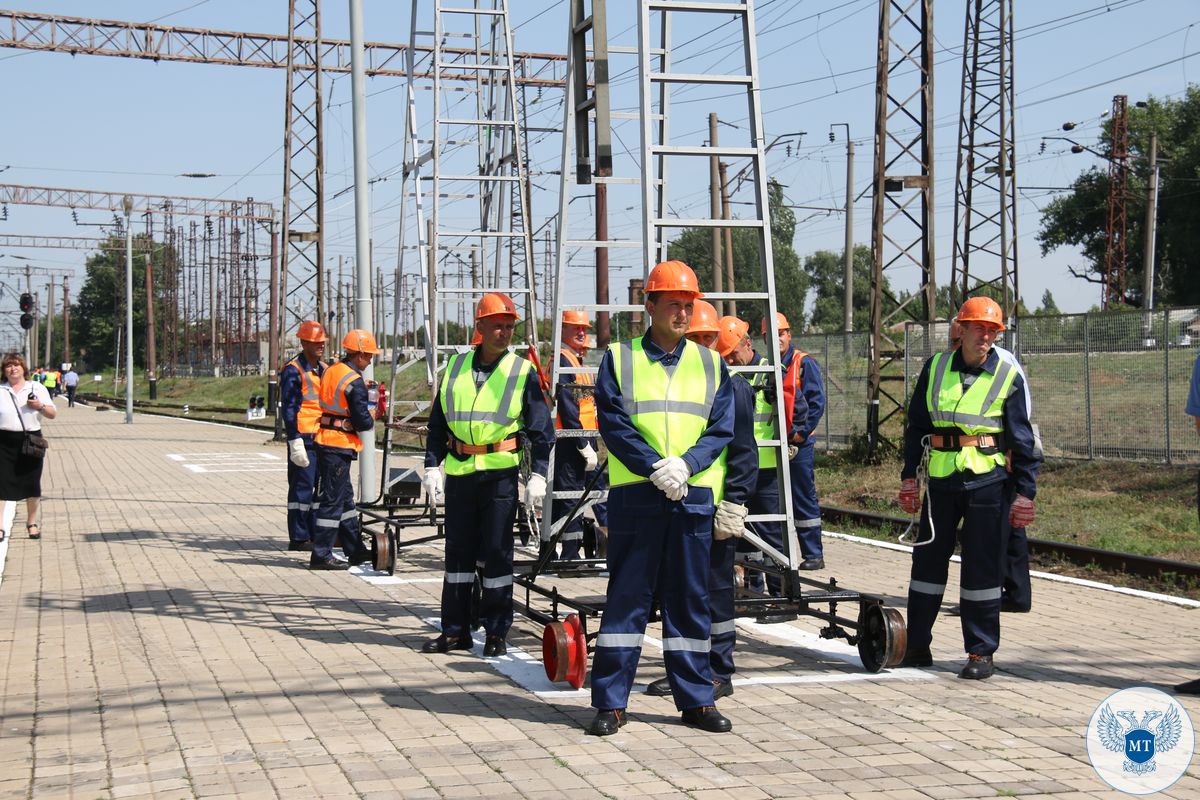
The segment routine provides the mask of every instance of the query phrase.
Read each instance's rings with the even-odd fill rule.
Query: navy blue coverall
[[[708,584],[714,506],[711,488],[691,485],[682,501],[671,501],[649,481],[610,488],[608,503],[608,564],[610,572],[606,605],[596,643],[592,675],[592,705],[598,709],[625,709],[636,672],[649,613],[657,590],[662,612],[664,658],[676,706],[681,710],[714,705],[714,690],[709,660],[711,625]],[[648,476],[662,456],[646,443],[624,408],[611,354],[606,353],[598,370],[596,396],[600,433],[609,451],[635,474]],[[705,432],[682,457],[694,475],[710,466],[733,439],[734,392],[725,365],[721,361],[719,382]],[[664,352],[647,333],[642,340],[645,356],[669,369],[678,363],[686,340],[681,340],[672,352]]]
[[[369,558],[369,551],[362,542],[359,522],[350,472],[352,463],[358,458],[354,449],[320,445],[316,447],[319,466],[318,507],[315,512],[312,561],[325,560],[331,557],[335,536],[346,557],[353,563],[361,563]],[[360,434],[373,429],[374,419],[368,404],[368,392],[365,380],[350,381],[344,390],[352,427]],[[365,437],[364,446],[374,447],[374,437]],[[342,359],[356,371],[362,373],[349,359]]]
[[[801,552],[805,560],[823,558],[821,516],[814,472],[814,455],[817,429],[825,410],[825,393],[822,373],[818,362],[809,354],[801,360],[801,383],[796,392],[791,426],[788,441],[798,447],[797,455],[789,461],[794,515]],[[798,351],[790,346],[780,359],[785,370],[789,368]]]
[[[957,472],[944,478],[930,478],[922,508],[918,543],[931,539],[929,519],[932,515],[935,534],[932,542],[914,547],[908,602],[908,651],[929,650],[933,626],[945,592],[949,562],[954,550],[958,525],[962,521],[960,599],[963,642],[967,653],[990,657],[999,646],[1000,610],[1011,499],[1008,483],[1020,494],[1035,500],[1039,461],[1025,402],[1024,381],[1018,372],[1002,408],[1003,435],[1011,456],[1011,474],[1001,465],[984,474]],[[915,478],[923,453],[922,438],[937,431],[932,424],[927,399],[931,359],[925,363],[909,402],[902,479]],[[959,350],[954,352],[950,368],[961,373],[965,389],[984,371],[994,375],[1000,360],[994,348],[979,367],[967,368]]]
[[[280,372],[280,394],[281,410],[286,439],[290,441],[299,438],[303,440],[309,463],[308,467],[301,468],[288,460],[287,526],[290,542],[307,542],[313,540],[313,535],[319,467],[313,433],[302,434],[298,431],[297,419],[303,400],[303,378],[290,361]],[[294,359],[304,370],[314,376],[319,391],[320,379],[326,368],[324,363],[318,360],[315,366],[309,364],[302,353]]]
[[[471,592],[477,568],[482,568],[479,616],[487,636],[505,638],[512,624],[513,534],[518,502],[519,467],[509,469],[477,471],[466,475],[447,475],[445,481],[445,530],[444,577],[441,602],[442,632],[451,639],[471,636]],[[554,435],[548,406],[535,375],[526,379],[522,397],[521,418],[523,431],[530,448],[533,472],[545,476]],[[449,430],[440,396],[432,407],[426,446],[425,467],[437,467],[448,458],[456,458],[449,451]],[[487,380],[502,359],[486,364],[481,363],[482,347],[476,347],[472,357],[472,372],[478,389]]]
[[[565,437],[556,441],[555,450],[554,489],[559,492],[583,490],[586,479],[585,460],[580,451],[589,444],[596,450],[598,435],[578,438]],[[563,430],[581,430],[578,399],[570,389],[561,389],[558,396],[557,412]],[[583,536],[583,518],[580,514],[564,530],[561,539],[561,559],[566,560],[578,560]],[[566,517],[577,501],[573,499],[554,501],[552,505],[552,519],[557,520]],[[558,384],[576,383],[581,377],[575,374],[559,373]],[[558,357],[560,367],[571,367],[575,366],[560,351]]]
[[[711,620],[710,627],[711,640],[710,661],[713,679],[728,683],[735,671],[733,651],[736,644],[734,563],[739,537],[718,541],[714,539],[711,546],[708,585]],[[734,415],[733,438],[727,448],[724,501],[746,506],[754,494],[758,473],[758,449],[753,428],[755,397],[754,390],[742,375],[731,375],[729,380],[734,394]],[[771,478],[777,478],[770,470]]]

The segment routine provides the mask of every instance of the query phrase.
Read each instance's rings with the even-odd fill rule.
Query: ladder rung
[[[750,523],[773,522],[783,522],[787,520],[786,515],[778,514],[764,514],[760,515],[748,515],[745,519],[745,521]]]
[[[581,490],[573,490],[571,491],[554,491],[552,494],[553,499],[581,499],[585,493]],[[604,501],[608,496],[608,492],[604,491],[598,492],[594,491],[586,495],[590,498],[599,502]]]
[[[693,227],[716,228],[762,228],[764,223],[760,220],[742,219],[704,219],[658,218],[653,220],[651,224],[661,228],[686,228]]]
[[[693,12],[742,13],[747,11],[747,3],[717,2],[688,2],[688,0],[649,0],[647,6],[649,10],[659,10]]]
[[[581,310],[597,312],[637,312],[644,311],[644,305],[620,304],[563,304],[559,306],[560,310]]]
[[[556,432],[556,438],[564,439],[565,438],[590,438],[598,436],[598,431],[587,429],[561,429]],[[556,492],[557,495],[561,494]]]
[[[648,76],[652,82],[672,83],[707,84],[749,85],[753,82],[753,78],[749,76],[705,74],[701,73],[653,73]]]
[[[641,185],[641,178],[627,177],[621,177],[611,176],[607,177],[593,176],[591,180],[595,184],[628,185]]]
[[[506,13],[505,9],[488,9],[457,7],[439,7],[437,10],[442,13],[470,14],[473,15],[491,15],[498,16]]]
[[[528,294],[531,290],[527,288],[505,287],[437,287],[437,293],[471,294],[483,294],[500,290],[510,294]]]
[[[759,153],[758,149],[753,147],[734,147],[720,146],[716,147],[704,146],[674,145],[659,145],[650,147],[651,154],[686,155],[717,157],[723,156],[736,157],[757,157]]]
[[[643,117],[637,112],[610,111],[610,119],[640,120]],[[658,114],[649,114],[646,118],[656,121],[660,121],[664,119],[664,115]]]
[[[489,181],[512,182],[519,181],[521,176],[503,175],[438,175],[437,178],[442,181]],[[422,176],[422,180],[432,181],[435,176]]]
[[[766,300],[770,296],[766,293],[760,292],[749,292],[745,293],[733,292],[704,292],[704,299],[735,300]]]
[[[609,54],[634,55],[639,55],[639,49],[633,46],[617,45],[609,45],[608,50]],[[647,51],[648,55],[664,55],[668,52],[663,48],[649,48]]]
[[[640,241],[620,240],[564,240],[564,245],[570,247],[594,247],[621,248],[640,248],[642,245]]]
[[[577,375],[581,374],[588,375],[595,375],[598,371],[598,367],[580,366],[582,367],[557,367],[558,372],[562,374]]]

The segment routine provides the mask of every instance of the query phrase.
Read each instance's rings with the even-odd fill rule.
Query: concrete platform
[[[398,574],[308,572],[306,554],[285,551],[285,450],[254,431],[140,415],[127,427],[122,414],[60,404],[60,417],[50,424],[42,541],[25,539],[22,504],[12,539],[0,547],[0,798],[269,798],[348,797],[734,798],[795,797],[911,800],[1010,796],[1068,798],[1121,797],[1092,770],[1084,733],[1097,704],[1115,690],[1141,684],[1161,688],[1200,676],[1200,609],[1036,578],[1033,613],[1006,616],[996,678],[980,683],[956,679],[963,659],[957,619],[943,617],[935,630],[935,668],[865,675],[849,647],[820,641],[814,619],[770,626],[740,623],[736,693],[720,705],[735,724],[732,734],[709,735],[683,727],[670,699],[634,695],[629,724],[616,736],[598,740],[582,733],[592,714],[586,693],[546,683],[540,664],[540,628],[518,618],[507,658],[484,660],[479,653],[429,657],[418,652],[439,614],[440,548],[436,543],[402,551]],[[882,594],[903,608],[909,557],[901,552],[830,538],[825,559],[846,587]],[[1193,768],[1162,797],[1200,798],[1200,773]],[[651,643],[644,652],[640,683],[662,676],[661,658]],[[1193,723],[1200,725],[1200,698],[1180,698]]]

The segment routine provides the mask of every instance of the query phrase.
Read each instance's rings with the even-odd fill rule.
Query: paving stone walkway
[[[710,735],[682,727],[670,698],[633,697],[630,723],[616,736],[598,740],[582,733],[592,714],[585,692],[531,690],[525,676],[539,669],[540,627],[518,618],[505,664],[469,654],[431,657],[418,652],[438,614],[440,551],[436,543],[403,550],[396,577],[307,571],[307,554],[287,552],[284,529],[285,449],[248,430],[140,415],[127,427],[122,414],[60,404],[60,417],[50,424],[43,540],[11,537],[0,583],[0,798],[592,798],[809,798],[919,800],[1008,796],[1066,799],[1124,797],[1101,781],[1088,762],[1083,735],[1096,705],[1116,689],[1139,685],[1163,688],[1200,675],[1200,609],[1037,579],[1033,614],[1004,616],[998,676],[980,684],[955,678],[962,659],[957,619],[943,618],[935,630],[935,669],[865,674],[842,647],[821,643],[812,618],[770,627],[741,622],[736,693],[720,705],[735,724],[731,735]],[[904,605],[908,559],[904,553],[831,538],[825,557],[842,584]],[[1200,798],[1200,767],[1191,770],[1162,797]],[[645,648],[640,684],[663,675],[659,652]],[[1179,698],[1195,723],[1200,724],[1200,699]],[[24,531],[23,504],[14,528]]]

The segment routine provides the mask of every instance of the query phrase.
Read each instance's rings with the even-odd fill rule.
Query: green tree
[[[805,257],[804,271],[816,296],[808,328],[818,332],[831,333],[842,331],[844,320],[844,253],[822,250]],[[853,330],[860,331],[867,330],[871,289],[872,260],[870,247],[859,245],[854,248],[852,264],[853,270]],[[884,280],[887,287],[886,275]]]
[[[1160,168],[1156,247],[1157,251],[1156,301],[1165,305],[1200,305],[1200,193],[1195,190],[1200,163],[1200,88],[1192,84],[1180,99],[1150,99],[1143,108],[1129,107],[1128,124],[1131,171],[1127,188],[1126,277],[1125,304],[1142,306],[1143,246],[1146,234],[1144,205],[1150,170],[1148,154],[1151,131],[1157,132]],[[1043,209],[1038,239],[1043,255],[1063,246],[1079,247],[1083,261],[1070,267],[1072,274],[1103,285],[1109,185],[1107,170],[1093,167],[1076,177],[1071,192],[1054,199]],[[1110,152],[1111,121],[1105,127],[1102,150]]]
[[[802,330],[804,325],[804,305],[810,277],[801,269],[799,257],[792,244],[795,235],[796,221],[794,212],[785,206],[782,185],[772,180],[768,188],[777,308],[787,316],[794,331]],[[712,290],[713,282],[711,229],[693,228],[684,230],[668,247],[669,258],[683,261],[694,269],[702,289]],[[737,292],[763,292],[756,233],[752,229],[734,228],[732,232],[734,272]],[[752,332],[757,332],[765,315],[765,303],[738,303],[738,316],[750,324]]]
[[[1048,315],[1056,315],[1061,313],[1061,312],[1054,299],[1050,290],[1046,289],[1043,295],[1040,308],[1034,312],[1035,314]]]
[[[98,371],[114,365],[117,348],[116,333],[119,328],[124,336],[124,318],[125,254],[123,238],[110,237],[99,252],[87,258],[86,277],[72,309],[72,342],[78,349],[78,358],[88,371]],[[144,234],[135,234],[133,238],[133,298],[134,357],[135,367],[144,367],[146,322],[145,255],[148,245],[153,264],[164,263],[166,245],[148,241]],[[164,277],[160,269],[154,272],[156,295],[162,285]]]

